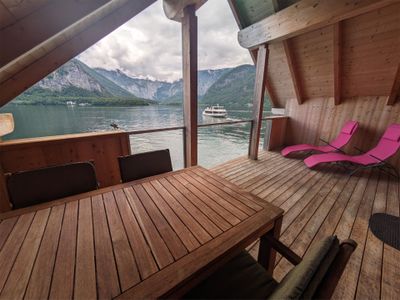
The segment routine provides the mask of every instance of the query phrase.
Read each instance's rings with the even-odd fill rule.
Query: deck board
[[[351,238],[357,241],[358,246],[350,261],[336,290],[333,298],[338,299],[392,299],[398,297],[400,290],[400,268],[398,263],[400,259],[400,251],[384,244],[371,233],[368,227],[368,222],[371,215],[376,212],[386,212],[393,215],[400,215],[399,182],[375,170],[362,172],[350,177],[340,168],[329,166],[323,166],[315,170],[309,170],[302,162],[302,157],[284,158],[277,153],[262,151],[258,161],[252,161],[241,158],[219,165],[211,169],[217,174],[259,197],[280,207],[285,210],[282,226],[281,240],[302,257],[312,245],[327,235],[336,234],[340,240]],[[274,278],[282,279],[292,267],[287,261],[278,256],[274,273]],[[256,257],[258,253],[258,242],[254,242],[248,249],[252,255]]]

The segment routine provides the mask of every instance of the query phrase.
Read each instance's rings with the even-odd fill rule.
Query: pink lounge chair
[[[325,153],[338,151],[348,143],[356,131],[358,127],[358,122],[353,121],[346,122],[337,138],[329,143],[321,139],[321,140],[327,144],[323,146],[317,146],[306,144],[302,144],[285,147],[280,153],[285,157],[294,152],[307,151],[316,151]]]
[[[349,174],[352,175],[357,171],[364,168],[378,167],[383,171],[394,176],[392,172],[393,170],[395,174],[395,177],[399,177],[398,170],[385,161],[397,153],[400,147],[400,124],[392,124],[387,129],[377,145],[372,149],[360,155],[353,156],[340,153],[329,153],[313,155],[304,160],[305,164],[310,168],[311,168],[321,163],[336,162],[347,162],[358,167]]]

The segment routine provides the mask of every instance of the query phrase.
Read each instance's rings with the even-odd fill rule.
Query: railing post
[[[197,58],[197,17],[195,14],[195,5],[189,5],[183,9],[182,28],[182,45],[183,67],[183,90],[184,124],[185,128],[184,133],[184,139],[185,167],[197,165],[198,148],[197,127],[197,73],[198,69]]]
[[[256,65],[256,73],[254,90],[253,101],[253,120],[251,128],[249,147],[249,158],[255,160],[258,158],[258,150],[259,144],[264,102],[265,88],[265,83],[267,71],[269,50],[268,52],[268,45],[263,45],[258,48],[257,60]]]

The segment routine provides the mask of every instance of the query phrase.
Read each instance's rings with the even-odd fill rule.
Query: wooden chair
[[[127,156],[119,157],[118,159],[119,163],[122,182],[127,182],[143,178],[160,174],[172,171],[172,165],[169,150],[165,149],[166,150],[160,150],[136,154]]]
[[[98,183],[96,178],[94,166],[91,162],[80,162],[28,171],[24,171],[6,175],[6,180],[10,201],[14,209],[26,207],[61,198],[94,190],[98,188]]]
[[[350,257],[357,245],[353,240],[346,240],[340,244],[336,236],[330,236],[317,243],[302,259],[287,247],[277,240],[271,237],[267,238],[273,248],[295,266],[279,284],[247,251],[243,251],[184,296],[184,298],[197,299],[308,299],[330,299]]]

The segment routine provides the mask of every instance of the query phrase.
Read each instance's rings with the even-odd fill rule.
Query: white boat
[[[203,112],[203,116],[208,116],[218,118],[224,118],[227,116],[227,112],[225,108],[224,107],[217,104],[217,105],[209,107],[206,107]]]

